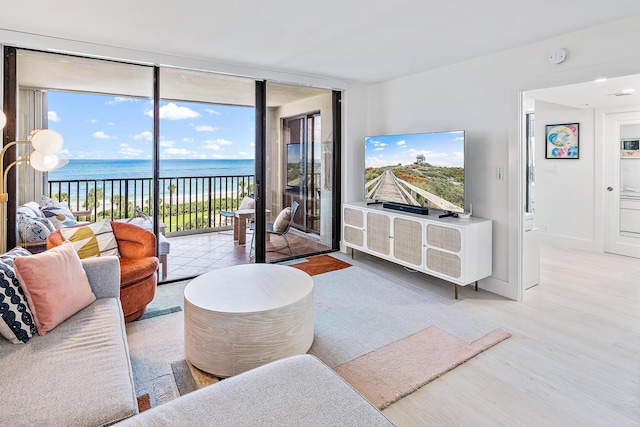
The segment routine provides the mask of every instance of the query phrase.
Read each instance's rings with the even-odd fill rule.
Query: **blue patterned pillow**
[[[32,218],[25,215],[18,215],[17,221],[20,238],[21,243],[44,242],[52,231],[53,226],[49,220],[45,218]]]
[[[36,328],[31,311],[28,305],[27,300],[21,287],[15,273],[13,260],[17,257],[22,256],[28,256],[32,254],[24,248],[15,248],[10,251],[0,256],[0,313],[1,317],[0,326],[0,334],[13,343],[26,343],[33,335],[37,334]]]
[[[77,222],[71,211],[67,205],[63,203],[56,203],[55,205],[42,207],[41,210],[44,216],[52,222],[56,229],[66,227],[77,224]]]

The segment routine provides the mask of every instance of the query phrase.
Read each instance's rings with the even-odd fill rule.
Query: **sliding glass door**
[[[334,202],[335,193],[333,184],[334,172],[333,93],[329,90],[267,82],[266,87],[266,134],[265,155],[267,163],[264,197],[268,214],[265,235],[266,261],[270,262],[333,250],[334,219],[336,213]]]
[[[198,71],[164,67],[160,69],[159,200],[159,216],[171,238],[171,244],[167,280],[174,280],[198,275],[210,270],[226,266],[253,262],[251,221],[253,217],[235,217],[235,213],[241,206],[244,198],[254,198],[255,150],[255,133],[254,80]],[[234,237],[234,226],[244,228],[235,232],[240,235]]]

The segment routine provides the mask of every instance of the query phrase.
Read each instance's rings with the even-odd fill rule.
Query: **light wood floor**
[[[563,250],[544,246],[541,251],[541,284],[526,291],[523,302],[510,301],[481,290],[476,293],[471,286],[461,288],[460,299],[451,305],[480,319],[497,325],[511,332],[513,336],[385,409],[384,414],[398,426],[640,426],[640,260],[608,254],[598,254],[574,250]],[[355,262],[345,255],[345,260],[377,270],[382,274],[398,275],[419,286],[427,286],[439,293],[453,297],[453,286],[418,273],[412,274],[401,268],[357,252]]]

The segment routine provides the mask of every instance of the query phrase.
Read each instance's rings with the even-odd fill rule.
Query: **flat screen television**
[[[377,202],[393,202],[452,212],[465,212],[464,174],[465,158],[465,131],[449,131],[442,132],[372,136],[365,137],[365,199]]]

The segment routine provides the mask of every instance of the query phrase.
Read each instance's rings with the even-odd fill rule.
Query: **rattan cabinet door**
[[[367,244],[367,248],[372,251],[385,255],[390,255],[390,217],[385,214],[380,214],[371,212],[367,212],[366,238]]]
[[[460,230],[455,228],[432,224],[428,224],[426,230],[426,236],[428,249],[426,251],[426,266],[429,271],[436,272],[457,280],[461,280],[463,263],[461,256],[462,246],[462,235]]]
[[[344,219],[343,238],[345,242],[360,247],[364,247],[364,211],[350,208],[346,207],[343,214]]]
[[[399,260],[420,267],[423,263],[422,259],[423,249],[423,232],[422,224],[417,221],[400,218],[394,218],[393,223],[393,256]]]

